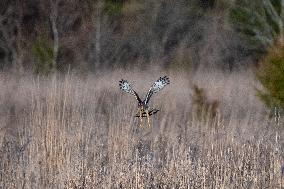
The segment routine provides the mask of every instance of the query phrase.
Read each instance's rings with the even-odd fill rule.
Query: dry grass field
[[[0,73],[0,189],[17,188],[153,188],[165,189],[190,188],[225,188],[269,188],[273,189],[284,187],[284,183],[281,174],[281,167],[284,163],[284,135],[283,122],[276,123],[273,119],[268,118],[266,109],[255,95],[255,87],[260,87],[251,73],[234,73],[230,74],[216,73],[199,73],[193,74],[171,72],[167,73],[172,83],[152,98],[150,104],[161,111],[151,118],[152,128],[147,127],[146,119],[144,128],[139,128],[138,118],[134,118],[137,104],[135,98],[119,90],[118,81],[122,78],[126,79],[132,83],[138,94],[145,95],[152,82],[166,73],[155,70],[151,72],[119,71],[112,73],[106,73],[101,76],[78,76],[71,74],[64,76],[52,76],[48,78],[28,76],[11,77],[7,74]],[[192,89],[194,83],[205,90],[207,96],[204,100],[208,104],[215,99],[217,103],[213,117],[205,108],[197,112],[198,106],[193,100],[195,96]]]

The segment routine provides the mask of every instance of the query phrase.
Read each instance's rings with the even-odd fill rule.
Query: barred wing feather
[[[163,77],[161,77],[155,82],[154,83],[151,87],[149,91],[146,96],[145,101],[146,105],[148,103],[152,95],[158,92],[163,89],[166,85],[170,84],[170,82],[169,77],[165,76]]]
[[[130,94],[134,95],[136,99],[140,102],[141,102],[141,100],[138,95],[132,88],[130,84],[129,84],[127,80],[123,80],[123,79],[119,81],[119,85],[121,90]]]

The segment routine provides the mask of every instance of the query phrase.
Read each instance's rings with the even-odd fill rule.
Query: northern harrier
[[[128,81],[122,79],[119,83],[120,89],[135,96],[135,97],[138,102],[138,111],[135,117],[140,117],[140,126],[142,123],[142,117],[147,117],[148,123],[149,127],[150,126],[150,122],[149,117],[150,116],[158,112],[160,110],[154,109],[150,109],[148,104],[150,99],[152,96],[154,94],[163,89],[166,85],[170,84],[170,81],[168,77],[166,76],[162,77],[160,77],[151,87],[144,100],[142,101],[137,93],[136,93],[128,82]]]

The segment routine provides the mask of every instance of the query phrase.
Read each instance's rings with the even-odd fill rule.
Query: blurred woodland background
[[[142,0],[47,0],[0,0],[0,69],[5,70],[16,70],[20,72],[27,70],[32,70],[36,73],[49,73],[55,70],[63,72],[69,69],[84,71],[88,70],[95,71],[138,66],[145,69],[153,65],[168,68],[179,68],[191,70],[216,68],[228,71],[243,69],[251,65],[256,65],[261,57],[266,53],[268,47],[272,47],[283,34],[283,0],[272,1],[260,0],[251,1],[247,0]]]
[[[284,118],[284,0],[16,0],[0,0],[0,188],[205,188],[282,188],[284,184]],[[138,128],[138,121],[134,117],[137,106],[135,99],[119,90],[118,81],[122,78],[129,80],[140,95],[160,76],[170,76],[171,84],[151,100],[151,106],[159,108],[160,112],[151,117],[152,127]]]

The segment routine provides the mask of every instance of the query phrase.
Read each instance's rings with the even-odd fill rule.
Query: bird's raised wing
[[[123,79],[119,81],[119,85],[121,90],[130,94],[134,95],[135,97],[138,101],[138,102],[142,102],[140,98],[137,93],[133,90],[131,86],[128,82],[127,80],[123,80]]]
[[[163,89],[166,85],[170,84],[170,82],[169,77],[165,76],[163,77],[161,77],[155,82],[154,83],[151,87],[149,91],[146,96],[145,101],[144,99],[146,105],[149,101],[152,95]]]

